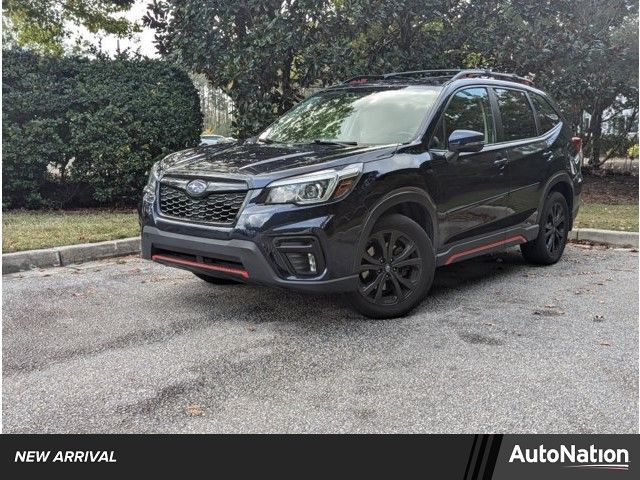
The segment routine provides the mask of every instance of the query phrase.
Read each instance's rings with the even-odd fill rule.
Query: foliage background
[[[191,71],[206,75],[212,84],[230,96],[235,105],[233,133],[241,138],[257,133],[301,98],[306,89],[326,85],[357,75],[424,69],[484,67],[534,77],[536,85],[551,94],[562,106],[570,122],[577,126],[581,123],[583,111],[590,114],[591,122],[584,135],[594,165],[600,162],[603,114],[612,108],[638,110],[638,5],[636,0],[245,0],[236,3],[223,0],[154,0],[144,20],[147,25],[155,29],[158,51]]]
[[[3,51],[2,87],[3,91],[3,208],[27,207],[31,208],[100,205],[131,205],[137,200],[149,169],[153,162],[170,152],[197,145],[202,124],[198,94],[187,74],[180,69],[160,60],[136,59],[121,57],[116,59],[42,56],[25,50],[13,49]]]
[[[202,90],[219,99],[225,114],[206,127],[217,128],[233,120],[229,134],[242,139],[257,133],[311,91],[356,75],[434,68],[488,68],[533,77],[536,85],[553,95],[581,136],[592,167],[597,168],[607,157],[624,155],[638,139],[629,139],[628,130],[638,122],[638,4],[636,0],[244,0],[151,0],[143,23],[156,31],[156,48],[165,61],[147,60],[119,54],[112,61],[96,52],[68,45],[73,28],[125,37],[140,29],[140,25],[121,17],[137,0],[8,0],[3,3],[3,43],[12,49],[3,51],[3,128],[4,178],[3,207],[77,206],[130,204],[137,196],[150,164],[169,151],[195,145],[203,124],[195,91],[185,72],[189,73]],[[621,126],[612,134],[606,122]],[[623,110],[632,114],[621,123]],[[70,53],[82,51],[81,58]]]

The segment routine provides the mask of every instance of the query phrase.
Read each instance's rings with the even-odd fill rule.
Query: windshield
[[[434,104],[440,92],[440,87],[423,87],[376,88],[375,89],[331,90],[313,96],[302,102],[280,118],[259,136],[260,140],[287,143],[312,143],[316,141],[330,141],[363,144],[381,144],[404,143],[413,139],[428,111]]]

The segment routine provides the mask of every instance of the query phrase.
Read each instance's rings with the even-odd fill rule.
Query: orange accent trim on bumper
[[[519,243],[523,243],[527,242],[526,238],[521,235],[516,235],[503,240],[484,245],[460,252],[454,254],[450,256],[444,264],[444,265],[448,265],[452,263],[461,257],[493,248],[504,244],[509,243],[516,241]]]
[[[187,260],[165,255],[160,255],[156,254],[150,258],[154,261],[165,262],[188,266],[196,267],[200,269],[218,271],[238,275],[246,279],[250,277],[246,270],[229,267],[210,264]]]

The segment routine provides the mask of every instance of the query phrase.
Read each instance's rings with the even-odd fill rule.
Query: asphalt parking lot
[[[3,276],[3,432],[194,432],[506,432],[629,433],[638,431],[638,252],[571,245],[559,265],[544,268],[525,265],[517,250],[439,268],[431,295],[409,317],[393,320],[367,320],[350,310],[340,297],[319,297],[249,286],[211,286],[187,272],[129,258]]]

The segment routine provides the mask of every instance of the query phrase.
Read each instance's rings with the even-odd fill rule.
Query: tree
[[[638,86],[638,29],[637,2],[625,0],[548,0],[533,2],[523,0],[499,0],[491,3],[469,2],[458,18],[459,30],[469,32],[467,41],[485,60],[485,64],[500,69],[534,77],[536,85],[550,93],[560,103],[569,119],[575,125],[579,125],[584,111],[592,115],[587,137],[591,157],[590,164],[597,168],[600,164],[600,141],[602,130],[603,113],[616,102],[621,95],[637,103]]]
[[[156,39],[159,52],[173,59],[192,71],[205,74],[215,88],[219,88],[229,95],[235,104],[234,133],[242,137],[255,133],[302,98],[302,90],[320,79],[328,83],[334,77],[330,67],[339,63],[341,42],[334,43],[335,36],[346,30],[340,27],[341,22],[334,4],[327,0],[247,0],[236,2],[221,0],[180,1],[176,0],[155,0],[144,20],[145,24],[156,29]]]
[[[469,60],[462,44],[463,35],[454,28],[454,20],[465,0],[354,0],[340,3],[339,13],[347,19],[350,30],[346,35],[335,36],[346,43],[347,58],[342,62],[343,70],[348,75],[369,73],[374,74],[396,71],[406,71],[424,69],[443,69],[469,66]]]
[[[3,208],[52,206],[56,207],[98,205],[132,205],[138,200],[152,164],[169,153],[197,146],[202,128],[202,119],[197,92],[187,74],[177,67],[160,60],[129,58],[123,54],[114,59],[100,58],[92,60],[66,55],[62,57],[42,56],[30,51],[14,49],[3,51],[2,94]]]
[[[136,0],[4,0],[3,5],[3,28],[8,31],[10,38],[19,46],[28,46],[43,53],[59,55],[64,52],[63,42],[69,35],[71,25],[82,26],[92,33],[102,32],[122,36],[129,35],[135,31],[136,26],[124,18],[120,18],[116,14],[128,11]]]
[[[593,162],[599,164],[602,114],[622,96],[637,103],[638,60],[637,3],[631,0],[498,0],[490,1],[444,0],[247,0],[236,2],[217,0],[157,0],[151,6],[145,22],[156,30],[159,51],[194,71],[206,74],[213,86],[223,89],[232,99],[236,107],[234,119],[236,129],[242,136],[255,133],[298,100],[306,87],[325,85],[358,74],[375,74],[393,71],[441,68],[479,67],[508,71],[535,77],[535,83],[557,99],[572,123],[579,124],[585,110],[593,120],[587,135]]]

